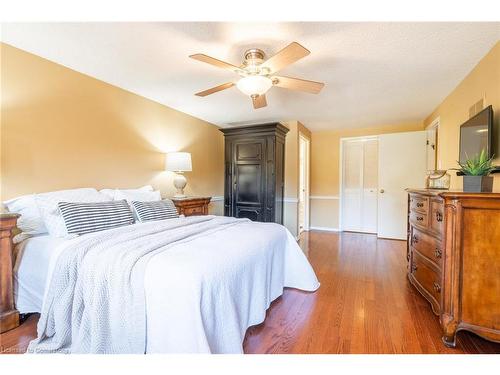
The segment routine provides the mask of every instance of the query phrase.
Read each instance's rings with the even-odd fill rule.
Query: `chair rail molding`
[[[339,196],[329,195],[312,195],[311,194],[310,199],[321,200],[339,200]]]

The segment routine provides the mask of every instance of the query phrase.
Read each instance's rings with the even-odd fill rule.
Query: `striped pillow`
[[[177,210],[174,204],[171,200],[167,199],[162,201],[150,201],[146,202],[134,201],[131,202],[137,217],[140,222],[152,221],[170,219],[179,217]]]
[[[76,234],[80,235],[132,224],[134,223],[134,217],[126,200],[101,202],[85,203],[77,203],[59,202],[58,206],[63,218],[68,234]]]

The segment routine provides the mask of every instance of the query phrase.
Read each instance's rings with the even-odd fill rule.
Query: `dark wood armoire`
[[[225,136],[225,186],[224,209],[225,215],[242,218],[248,218],[255,221],[283,223],[284,170],[285,156],[285,138],[288,128],[278,122],[250,126],[221,129]]]

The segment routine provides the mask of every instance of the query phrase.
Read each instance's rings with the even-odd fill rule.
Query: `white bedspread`
[[[29,352],[164,353],[180,352],[215,353],[242,353],[242,342],[247,328],[264,320],[266,310],[271,302],[281,294],[284,286],[313,291],[320,286],[307,260],[289,232],[282,226],[270,223],[257,223],[229,218],[207,216],[140,224],[82,236],[61,246],[59,258],[50,271],[51,275],[38,328],[38,338],[30,344]]]

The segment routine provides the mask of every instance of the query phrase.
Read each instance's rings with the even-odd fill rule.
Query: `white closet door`
[[[350,141],[344,141],[343,148],[343,175],[342,210],[343,214],[342,221],[342,229],[349,231],[361,231],[361,211],[363,182],[362,178],[363,170],[363,143],[359,141]]]
[[[379,169],[378,176],[379,180],[378,209],[378,237],[406,240],[407,222],[407,197],[406,188],[423,188],[425,184],[426,156],[426,131],[422,131],[379,135]]]
[[[377,214],[378,196],[377,192],[378,188],[378,140],[374,139],[364,141],[363,148],[364,159],[363,168],[363,188],[361,220],[362,224],[361,231],[371,233],[377,233]]]
[[[377,139],[372,138],[368,139],[343,140],[343,168],[342,211],[342,229],[348,231],[375,233],[377,232],[377,204],[378,144]]]

